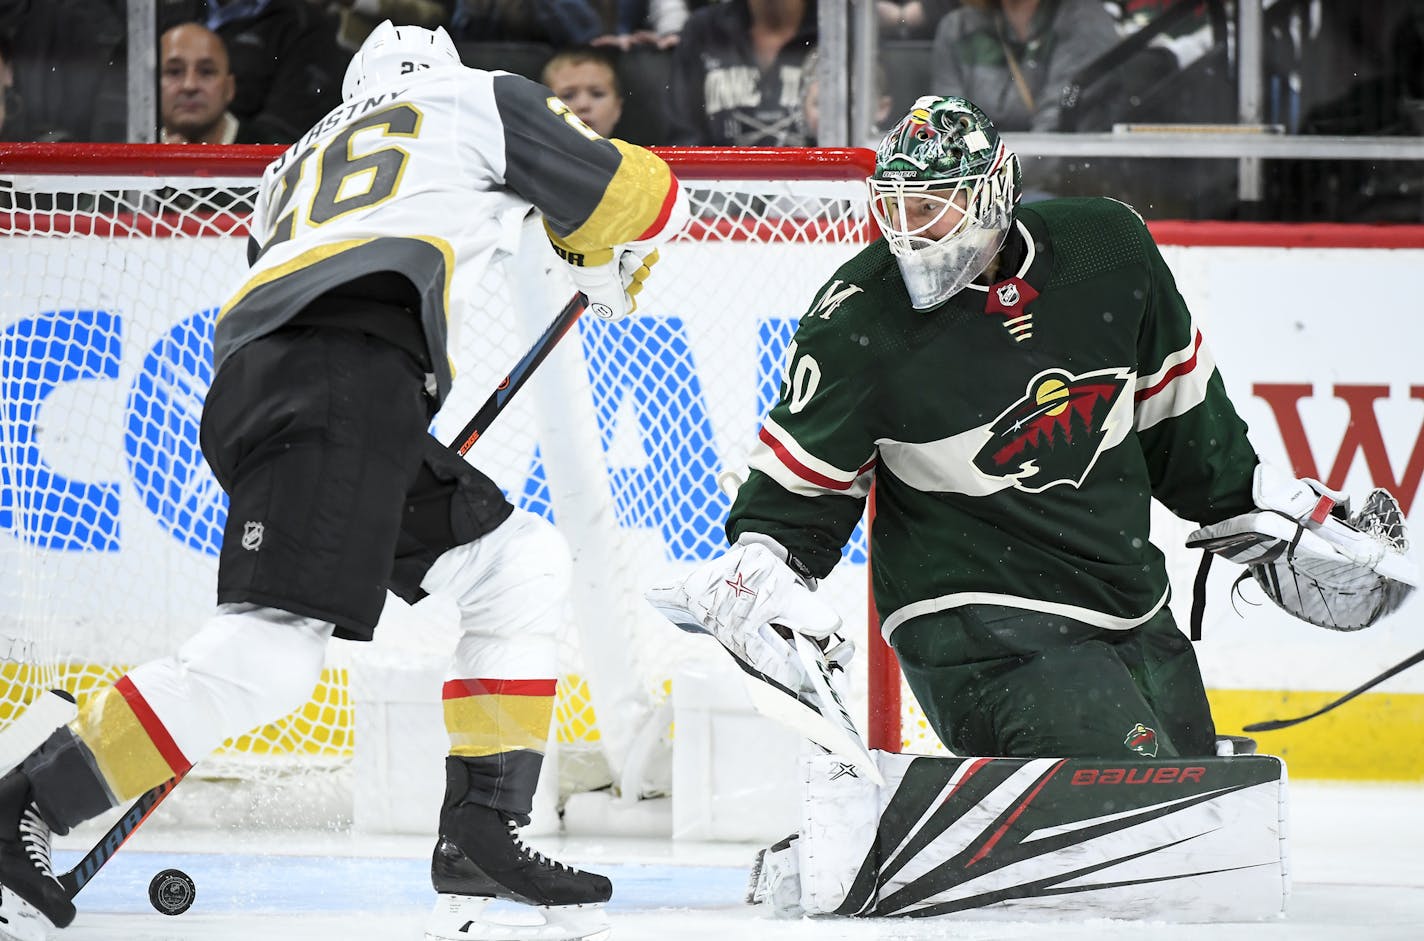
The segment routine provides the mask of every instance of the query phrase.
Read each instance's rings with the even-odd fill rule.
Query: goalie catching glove
[[[711,634],[731,655],[744,674],[747,690],[757,711],[788,726],[848,762],[877,782],[880,776],[836,688],[853,653],[853,644],[838,633],[842,620],[834,610],[812,594],[811,580],[804,580],[787,564],[788,552],[774,540],[759,534],[743,534],[731,551],[695,569],[677,584],[648,590],[646,596],[655,609],[683,631]]]
[[[1197,530],[1188,537],[1187,547],[1205,549],[1244,566],[1272,601],[1295,617],[1331,630],[1352,631],[1367,627],[1398,608],[1419,583],[1418,568],[1405,556],[1408,546],[1404,516],[1395,498],[1383,489],[1371,490],[1359,512],[1350,514],[1348,498],[1314,480],[1296,480],[1273,466],[1262,464],[1256,468],[1252,495],[1259,509]]]

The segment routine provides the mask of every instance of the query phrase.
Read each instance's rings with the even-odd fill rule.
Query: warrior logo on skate
[[[973,458],[976,469],[992,477],[1011,480],[1016,488],[1036,493],[1058,484],[1080,486],[1107,443],[1113,407],[1129,384],[1127,372],[1111,369],[1076,377],[1059,370],[1044,371],[1029,382],[1026,396],[1005,410],[988,428],[990,439]]]
[[[264,524],[257,521],[245,521],[241,542],[242,548],[248,551],[259,551],[264,535]]]
[[[1157,732],[1141,723],[1137,723],[1124,739],[1124,745],[1132,751],[1149,758],[1156,758],[1158,751]]]

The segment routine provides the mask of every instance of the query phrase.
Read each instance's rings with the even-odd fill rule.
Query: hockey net
[[[226,501],[198,450],[198,423],[210,373],[214,313],[245,271],[245,227],[258,176],[276,149],[84,145],[0,145],[0,288],[5,301],[0,325],[0,516],[0,723],[9,722],[39,690],[59,686],[84,699],[137,663],[173,652],[211,611]],[[760,419],[778,392],[784,353],[797,320],[828,275],[871,236],[864,197],[867,151],[666,150],[665,154],[694,195],[694,223],[663,254],[637,316],[616,325],[584,320],[469,455],[520,506],[549,517],[567,534],[576,555],[576,577],[555,716],[563,791],[604,786],[655,794],[667,784],[654,755],[667,746],[669,685],[681,659],[709,654],[660,621],[641,599],[643,588],[724,550],[722,523],[731,501],[719,477],[742,472]],[[412,609],[392,598],[374,645],[331,644],[327,666],[310,702],[283,720],[232,740],[195,772],[243,780],[282,776],[349,775],[358,735],[403,736],[398,724],[358,721],[365,696],[399,696],[400,668],[441,663],[453,640],[452,613],[423,603]],[[460,377],[433,430],[449,441],[572,291],[542,240],[525,238],[522,248],[484,278],[480,323],[463,325],[454,355]],[[826,588],[852,625],[864,623],[866,541],[862,526]],[[916,745],[918,719],[912,711],[882,724],[880,745]],[[856,682],[858,705],[898,698],[892,669],[890,693]]]

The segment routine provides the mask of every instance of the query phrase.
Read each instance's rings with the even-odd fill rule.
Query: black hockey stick
[[[71,900],[112,857],[124,844],[132,834],[153,812],[157,807],[175,788],[181,777],[174,777],[144,793],[134,803],[90,850],[69,870],[57,876],[57,880]]]
[[[462,456],[466,454],[537,367],[544,361],[562,336],[569,331],[585,309],[587,301],[585,295],[576,292],[524,356],[519,360],[482,406],[455,437],[451,446]]]
[[[1330,711],[1403,671],[1424,660],[1424,650],[1421,650],[1358,687],[1323,707],[1307,715],[1285,720],[1272,720],[1254,723],[1243,727],[1243,731],[1252,732],[1273,731],[1296,725],[1324,714]]]
[[[586,297],[576,292],[550,325],[498,386],[472,419],[461,430],[451,447],[463,456],[486,430],[532,373],[547,357],[560,338],[570,330],[586,307]],[[113,856],[132,834],[170,794],[181,779],[178,775],[142,794],[100,840],[70,869],[56,878],[72,899]]]

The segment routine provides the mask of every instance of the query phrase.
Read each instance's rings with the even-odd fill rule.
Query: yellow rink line
[[[1242,733],[1242,726],[1264,720],[1293,718],[1311,713],[1341,696],[1344,692],[1317,692],[1209,689],[1208,693],[1219,734],[1248,734],[1257,740],[1261,752],[1283,757],[1291,780],[1314,779],[1424,783],[1424,694],[1400,693],[1365,693],[1323,716],[1274,732]]]

